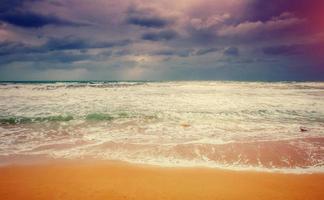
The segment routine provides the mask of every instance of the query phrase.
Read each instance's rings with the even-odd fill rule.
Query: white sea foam
[[[101,159],[114,159],[140,163],[154,164],[166,166],[203,166],[233,169],[248,169],[278,171],[309,172],[323,171],[324,165],[324,83],[278,83],[234,82],[209,82],[116,82],[112,83],[98,82],[66,82],[33,84],[29,83],[12,83],[0,84],[0,162],[10,156],[46,155],[57,158],[80,158],[89,157]],[[307,131],[301,131],[299,127],[304,127]]]

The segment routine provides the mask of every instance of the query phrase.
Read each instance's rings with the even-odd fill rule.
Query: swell
[[[0,124],[22,124],[31,123],[48,122],[60,122],[69,121],[74,119],[73,116],[68,115],[66,116],[61,115],[57,115],[55,116],[37,117],[23,117],[19,116],[5,117],[0,118]]]
[[[157,115],[165,120],[174,120],[173,117],[178,113],[184,115],[195,115],[196,119],[202,118],[219,119],[228,120],[226,119],[244,118],[245,121],[252,120],[283,121],[289,120],[296,121],[302,120],[306,121],[319,122],[324,122],[324,115],[316,111],[312,110],[307,111],[303,110],[242,110],[240,111],[230,111],[208,112],[196,112],[178,111],[174,113],[175,115],[170,114],[170,112],[155,112],[155,114],[144,113],[124,112],[111,112],[109,113],[93,112],[82,116],[70,114],[65,114],[59,115],[34,117],[32,116],[0,116],[0,124],[25,124],[29,123],[52,122],[65,122],[78,119],[88,121],[111,121],[116,119],[129,118],[136,118],[153,119],[157,118]]]
[[[0,124],[4,125],[7,124],[13,125],[17,124],[41,123],[52,122],[66,122],[74,120],[97,121],[110,121],[118,119],[133,118],[154,119],[157,117],[153,115],[137,114],[122,112],[118,112],[120,113],[114,113],[110,114],[106,113],[90,113],[84,116],[62,115],[47,116],[41,117],[34,117],[16,116],[4,117],[0,117]]]
[[[71,81],[71,82],[67,81],[69,82],[4,82],[0,83],[0,89],[8,90],[9,89],[25,89],[27,88],[33,90],[47,90],[68,89],[73,89],[92,88],[122,88],[134,86],[143,85],[147,83],[143,81],[133,82],[120,82],[116,81],[106,82],[75,82]]]

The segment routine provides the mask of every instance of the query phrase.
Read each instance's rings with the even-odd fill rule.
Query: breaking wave
[[[10,162],[12,157],[33,156],[45,156],[55,158],[81,159],[86,158],[109,159],[166,166],[202,166],[244,170],[244,169],[303,172],[324,172],[324,83],[289,83],[205,82],[90,82],[9,82],[0,84],[0,163]]]
[[[10,117],[4,118],[6,117],[0,117],[0,124],[22,124],[31,123],[48,122],[63,122],[73,120],[73,117],[71,116],[63,116],[59,115],[57,116],[37,117]]]

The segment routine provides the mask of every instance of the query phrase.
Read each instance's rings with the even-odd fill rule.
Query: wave
[[[116,81],[105,81],[101,82],[97,81],[83,81],[77,82],[73,81],[59,82],[54,81],[42,82],[44,81],[36,82],[21,82],[17,81],[19,82],[0,82],[0,89],[18,89],[29,88],[33,90],[48,90],[65,89],[69,89],[90,88],[121,88],[147,84],[143,81],[126,81],[122,82]]]
[[[263,88],[279,90],[300,90],[304,91],[309,90],[324,90],[324,82],[247,82],[225,81],[146,81],[142,81],[0,81],[0,89],[18,89],[27,87],[36,90],[45,90],[66,89],[89,88],[112,88],[136,86],[141,85],[152,84],[158,87],[167,87],[179,85],[188,85],[199,84],[203,86],[211,87],[222,86],[227,85],[225,86],[239,87],[243,89],[252,87],[258,89]]]
[[[147,113],[121,112],[113,112],[107,113],[97,112],[89,113],[85,115],[81,116],[68,114],[49,116],[33,117],[27,116],[6,116],[0,117],[0,124],[24,124],[28,123],[51,122],[60,122],[69,121],[77,119],[88,121],[111,121],[116,119],[129,118],[135,118],[156,119],[158,115],[159,117],[165,120],[171,120],[179,114],[180,114],[186,118],[185,116],[190,115],[191,119],[193,117],[197,119],[202,118],[219,119],[226,120],[230,119],[233,120],[237,118],[244,118],[245,121],[257,119],[257,120],[278,121],[295,120],[299,120],[304,119],[308,121],[319,122],[323,122],[324,117],[322,113],[312,110],[307,111],[301,110],[242,110],[240,111],[230,111],[208,112],[201,111],[196,112],[180,111],[176,111],[172,115],[173,111],[165,112],[156,112],[152,115]]]
[[[234,142],[223,144],[198,143],[190,144],[182,144],[166,145],[151,143],[144,144],[121,141],[101,141],[96,143],[93,141],[79,141],[54,144],[43,144],[22,153],[31,153],[34,155],[46,153],[50,153],[49,157],[57,158],[76,159],[81,159],[85,157],[89,157],[102,160],[119,160],[134,163],[150,164],[162,166],[177,167],[195,166],[202,167],[220,168],[240,170],[254,170],[267,171],[304,173],[311,172],[324,172],[323,151],[322,147],[324,142],[324,137],[318,137],[316,138],[303,138],[287,140],[269,141]]]
[[[43,123],[50,122],[65,122],[80,119],[78,120],[93,121],[111,121],[116,119],[131,118],[156,119],[156,115],[148,115],[129,113],[123,112],[119,112],[117,113],[91,113],[84,116],[61,115],[50,116],[38,117],[30,117],[18,116],[4,117],[0,117],[0,124],[12,124],[10,125],[19,124],[38,123],[45,122]]]
[[[97,113],[94,113],[86,115],[85,119],[87,120],[96,121],[109,121],[114,119],[114,117],[108,114]]]
[[[25,155],[31,150],[35,149],[30,155],[41,154],[55,155],[60,158],[86,157],[108,159],[120,159],[126,161],[175,165],[201,165],[247,166],[271,169],[297,167],[302,169],[314,167],[324,169],[323,135],[324,131],[324,114],[323,93],[324,83],[259,83],[221,82],[91,82],[73,82],[0,84],[0,165],[2,155]],[[70,142],[77,142],[70,147]],[[78,143],[79,139],[86,143]],[[320,139],[307,140],[316,137]],[[39,145],[48,145],[39,148]]]
[[[73,116],[67,115],[69,116],[58,115],[56,116],[38,117],[14,117],[0,118],[0,124],[24,124],[29,123],[46,122],[58,122],[69,121],[74,119]]]

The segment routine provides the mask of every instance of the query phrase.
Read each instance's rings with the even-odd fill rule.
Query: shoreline
[[[120,163],[126,165],[130,165],[134,166],[143,167],[179,169],[198,169],[217,170],[233,172],[251,172],[260,173],[283,174],[290,174],[294,175],[305,174],[324,174],[324,168],[322,167],[296,168],[271,168],[248,166],[221,166],[217,165],[193,164],[168,164],[154,163],[137,162],[121,160],[100,159],[88,157],[82,158],[75,158],[71,159],[67,158],[52,158],[45,155],[32,155],[6,156],[0,157],[0,164],[0,168],[9,166],[19,166],[42,165],[54,164],[58,163],[65,164],[77,163],[81,164],[96,163],[104,164],[105,163]]]
[[[56,161],[45,162],[36,164],[18,164],[3,166],[0,167],[0,199],[7,199],[115,199],[215,199],[319,199],[324,196],[324,192],[322,188],[324,184],[324,173],[306,174],[290,174],[263,172],[245,171],[237,171],[207,168],[193,167],[172,168],[129,163],[117,161],[95,161],[91,160],[77,161],[56,160]]]

